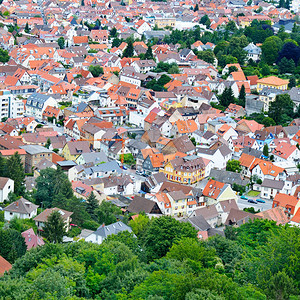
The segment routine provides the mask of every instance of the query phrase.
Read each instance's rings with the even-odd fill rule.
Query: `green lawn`
[[[248,192],[247,195],[248,196],[255,197],[259,195],[260,193],[260,191],[254,191],[252,190]]]

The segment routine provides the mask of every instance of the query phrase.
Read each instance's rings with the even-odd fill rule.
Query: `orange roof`
[[[65,159],[59,155],[53,152],[52,155],[52,162],[55,164],[57,164],[57,162],[62,161],[66,160]]]
[[[197,130],[198,129],[197,126],[196,122],[193,120],[178,120],[175,122],[178,130],[179,135],[180,134],[187,133],[191,133]]]
[[[288,159],[293,152],[294,154],[294,151],[297,151],[297,147],[295,145],[291,145],[291,144],[286,142],[282,142],[277,145],[277,146],[273,151],[272,153],[275,155],[280,157],[284,159]]]
[[[214,199],[217,199],[220,194],[221,191],[225,184],[226,183],[219,182],[212,179],[209,179],[209,180],[206,185],[203,191],[203,195]]]
[[[187,156],[187,154],[181,152],[177,152],[175,153],[164,155],[165,164],[166,163],[176,158],[181,157],[179,158]]]
[[[255,161],[256,157],[245,153],[242,153],[241,158],[240,156],[239,161],[241,166],[246,166],[244,167],[250,168],[254,161]]]
[[[160,151],[154,148],[148,148],[146,149],[141,149],[141,154],[142,154],[144,159],[146,159],[148,156],[159,152]]]
[[[12,267],[12,265],[5,259],[1,256],[0,257],[0,275],[1,277],[4,273],[9,271]]]
[[[251,81],[250,82],[250,85],[256,85],[258,80],[259,80],[258,76],[256,75],[252,75],[254,76],[247,76],[247,80]]]
[[[162,153],[158,153],[154,154],[150,154],[149,157],[151,161],[153,167],[156,168],[162,167],[164,163],[164,157]]]
[[[294,207],[298,204],[299,200],[294,196],[289,195],[281,193],[277,193],[274,199],[274,201],[278,203],[280,205],[278,206],[284,207],[289,206]]]
[[[284,212],[283,208],[281,207],[276,207],[268,210],[257,213],[256,215],[261,216],[262,218],[271,220],[276,221],[277,225],[282,224],[284,225],[285,224],[289,222],[289,220]]]
[[[23,149],[11,149],[7,150],[0,150],[1,155],[4,156],[9,156],[13,155],[17,152],[20,155],[25,155],[26,153],[27,152]]]
[[[230,104],[226,110],[225,112],[236,113],[241,109],[243,109],[243,107],[239,105],[232,103],[230,103]]]
[[[144,120],[144,122],[146,122],[152,124],[155,119],[157,115],[158,114],[153,111],[150,111],[150,112]]]
[[[300,225],[300,210],[299,208],[291,220],[292,222],[299,223]]]
[[[244,74],[243,71],[238,71],[236,72],[232,72],[231,74],[234,80],[237,81],[245,81],[246,79]]]
[[[231,126],[227,124],[224,124],[218,129],[217,133],[219,136],[223,136],[226,132],[232,128]]]
[[[261,124],[260,124],[253,120],[248,120],[242,119],[244,120],[240,120],[237,124],[239,125],[244,124],[248,127],[251,132],[255,132],[257,130],[261,130],[264,126]]]
[[[289,80],[284,80],[275,76],[272,76],[264,78],[258,80],[257,83],[269,85],[273,85],[277,86],[286,85],[289,83]]]
[[[250,169],[252,169],[258,165],[264,175],[269,175],[275,177],[277,177],[279,174],[280,173],[284,172],[284,168],[279,167],[273,164],[272,162],[263,160],[258,158],[256,158]]]
[[[166,193],[164,193],[160,192],[160,193],[155,194],[156,197],[159,202],[163,202],[165,207],[165,208],[169,208],[171,207],[171,203]]]
[[[74,36],[73,39],[74,44],[77,44],[88,43],[88,36]]]

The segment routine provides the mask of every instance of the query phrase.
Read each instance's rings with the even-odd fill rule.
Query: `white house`
[[[21,198],[4,208],[4,219],[9,222],[12,218],[16,217],[20,219],[29,219],[34,217],[37,215],[37,211],[38,205],[36,205],[23,198]]]
[[[39,119],[43,119],[42,118],[43,113],[47,106],[49,106],[57,108],[58,106],[57,101],[52,97],[48,95],[38,93],[34,93],[28,97],[25,107],[27,115],[34,116]]]
[[[14,181],[12,179],[4,177],[0,177],[0,203],[2,203],[9,198],[8,197],[8,196],[10,192],[14,192]]]
[[[104,225],[106,224],[101,225],[98,229],[89,235],[85,238],[85,241],[88,242],[99,244],[100,244],[110,235],[114,234],[118,234],[119,232],[126,231],[132,232],[132,229],[128,226],[123,223],[123,222],[120,221],[106,226]]]

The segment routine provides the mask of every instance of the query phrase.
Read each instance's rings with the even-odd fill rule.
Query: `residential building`
[[[238,198],[235,192],[234,192],[229,184],[222,183],[212,179],[209,179],[209,180],[206,185],[202,192],[207,206],[226,200],[233,200],[237,201],[239,199]]]
[[[289,218],[293,218],[293,217],[297,212],[300,206],[300,202],[298,198],[294,196],[278,193],[275,197],[273,201],[272,207],[274,208],[277,207],[281,207],[283,208],[285,213],[288,217]]]
[[[4,218],[6,221],[10,221],[11,219],[15,217],[21,219],[30,219],[36,216],[37,214],[37,210],[38,206],[23,198],[21,198],[5,207],[4,210]]]
[[[38,93],[32,93],[28,98],[26,102],[25,109],[26,114],[30,116],[35,116],[33,117],[40,119],[38,120],[42,120],[44,111],[48,107],[46,106],[56,107],[57,109],[58,105],[57,102],[52,96]]]
[[[14,180],[13,180],[9,178],[4,177],[0,177],[0,203],[2,203],[6,200],[8,200],[9,193],[13,193],[14,191]]]
[[[186,184],[193,184],[203,179],[207,173],[208,175],[212,167],[212,163],[208,160],[201,157],[193,156],[186,156],[182,157],[176,158],[166,163],[163,169],[160,170],[160,172],[163,172],[169,180],[174,182]]]
[[[25,146],[20,146],[20,148],[25,150],[26,151],[25,162],[25,172],[28,173],[32,173],[35,166],[39,164],[42,160],[46,159],[52,162],[52,156],[53,152],[50,150],[40,145],[23,145]]]
[[[284,91],[288,89],[288,85],[289,81],[287,80],[282,79],[275,76],[269,76],[271,77],[266,77],[258,80],[257,83],[257,91],[259,92],[264,88],[273,88]]]
[[[33,248],[35,248],[39,246],[43,246],[45,243],[43,240],[43,238],[37,235],[32,228],[29,229],[21,233],[25,240],[25,244],[27,245],[27,250],[29,250]]]
[[[69,231],[71,222],[71,215],[74,213],[58,208],[54,207],[56,208],[51,208],[43,210],[42,212],[33,219],[38,229],[39,230],[43,230],[44,225],[45,227],[45,221],[46,223],[48,218],[54,211],[58,211],[60,213],[65,225],[65,228],[66,232]]]
[[[127,231],[131,233],[132,231],[131,227],[127,226],[123,222],[119,221],[118,222],[108,225],[102,224],[97,230],[93,232],[85,238],[85,241],[97,244],[101,244],[107,237],[113,234],[116,235],[121,232]]]

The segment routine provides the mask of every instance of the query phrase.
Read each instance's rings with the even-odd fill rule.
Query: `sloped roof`
[[[23,198],[21,198],[4,208],[4,211],[20,213],[21,214],[30,214],[30,213],[38,208],[38,206]]]

